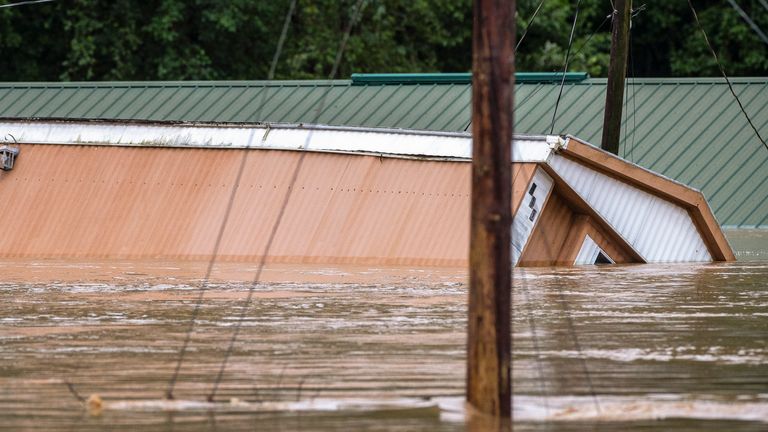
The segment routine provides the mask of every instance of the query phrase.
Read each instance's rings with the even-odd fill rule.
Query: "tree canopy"
[[[233,80],[266,78],[285,17],[291,0],[61,0],[53,2],[0,9],[0,50],[3,60],[0,81],[114,80]],[[337,76],[343,78],[354,72],[467,72],[471,66],[472,0],[367,0],[359,22],[353,29]],[[635,76],[714,76],[720,73],[693,19],[687,0],[634,0],[629,73]],[[343,34],[353,16],[356,0],[298,0],[275,76],[280,79],[328,78]],[[768,70],[768,46],[726,1],[694,0],[702,23],[728,74],[736,76],[764,76]],[[516,59],[518,71],[561,71],[575,9],[573,0],[545,0],[522,43]],[[570,66],[571,71],[587,71],[593,76],[605,76],[610,57],[610,0],[582,0],[580,8]],[[763,31],[768,32],[768,10],[762,0],[737,1]],[[517,34],[520,39],[541,0],[517,0]]]

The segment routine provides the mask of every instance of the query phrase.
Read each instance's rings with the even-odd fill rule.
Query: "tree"
[[[0,52],[4,59],[0,81],[111,80],[252,80],[266,77],[290,0],[72,0],[0,9]],[[469,72],[471,61],[471,0],[367,0],[359,23],[353,28],[337,78],[347,78],[352,72]],[[636,0],[631,39],[631,70],[637,76],[713,76],[719,73],[693,19],[686,0],[642,2]],[[357,0],[299,0],[276,74],[279,79],[328,78],[342,35],[350,22]],[[765,75],[768,70],[768,47],[725,1],[695,0],[699,16],[729,75]],[[575,0],[546,0],[522,42],[517,57],[518,71],[561,71],[574,12]],[[607,71],[610,37],[610,2],[605,0],[582,0],[571,56],[570,71],[587,71],[593,76],[603,76]],[[768,32],[768,12],[758,0],[737,0],[763,30]],[[518,0],[518,39],[522,36],[532,15],[541,0]]]

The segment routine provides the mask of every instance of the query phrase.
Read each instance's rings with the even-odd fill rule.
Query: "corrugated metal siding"
[[[650,263],[681,262],[710,262],[712,258],[701,236],[687,211],[679,206],[619,181],[559,155],[555,155],[550,162],[551,167],[630,244]]]
[[[260,258],[290,186],[290,197],[267,260],[271,262],[425,266],[429,265],[466,266],[468,261],[471,163],[382,158],[370,156],[267,150],[257,151],[216,149],[55,145],[26,145],[21,146],[24,157],[13,170],[0,174],[0,193],[9,205],[0,206],[3,234],[0,238],[0,257],[168,259],[210,259],[243,155],[247,152],[244,174],[238,185],[218,257],[222,260],[255,262]],[[526,184],[534,166],[512,164],[517,176]],[[302,165],[294,185],[290,182],[298,164]]]
[[[351,81],[230,82],[123,82],[89,83],[0,83],[0,117],[44,117],[231,122],[297,122],[357,126],[407,128],[450,131],[466,131],[470,121],[471,86],[466,84],[420,84],[352,85]],[[636,163],[702,190],[722,225],[743,227],[768,226],[768,154],[751,131],[721,79],[639,79],[629,81],[626,93],[624,124],[620,155]],[[605,79],[589,79],[566,85],[554,132],[572,134],[599,146],[605,89]],[[556,83],[523,83],[516,86],[516,132],[534,134],[548,133],[558,89]],[[762,134],[768,137],[768,78],[733,78],[735,89]]]
[[[462,162],[439,162],[330,154],[265,150],[247,153],[246,166],[223,237],[219,257],[223,260],[258,261],[289,188],[296,165],[302,164],[268,258],[270,262],[465,266],[468,255],[470,163]],[[10,205],[0,206],[4,235],[0,237],[1,257],[173,259],[209,259],[245,150],[142,148],[58,145],[22,145],[25,158],[0,178],[0,193]]]

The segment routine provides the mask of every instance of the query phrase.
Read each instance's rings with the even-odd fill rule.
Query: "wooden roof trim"
[[[716,260],[729,262],[736,261],[735,255],[727,239],[723,233],[708,203],[703,195],[699,192],[699,199],[696,204],[695,208],[689,208],[688,210],[691,217],[709,249],[710,253]]]
[[[641,254],[625,239],[593,208],[581,198],[581,196],[561,177],[547,164],[542,164],[543,169],[553,178],[555,185],[555,189],[566,202],[575,210],[583,214],[590,216],[594,222],[599,222],[605,230],[606,236],[612,241],[637,263],[645,263],[647,262]],[[543,207],[541,211],[546,211]]]
[[[569,135],[566,148],[559,152],[564,156],[573,159],[605,174],[684,207],[690,214],[698,230],[702,236],[713,258],[720,261],[736,261],[735,255],[723,233],[720,226],[702,193],[694,189],[631,163]]]
[[[598,171],[664,198],[669,201],[688,207],[696,206],[697,201],[702,196],[699,192],[691,188],[624,160],[612,154],[582,141],[570,135],[566,148],[560,151],[561,155],[578,161]]]

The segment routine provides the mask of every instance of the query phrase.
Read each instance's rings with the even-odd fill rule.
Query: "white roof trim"
[[[250,148],[372,154],[397,157],[418,157],[465,160],[471,159],[471,135],[467,133],[450,133],[393,129],[338,127],[315,125],[267,124],[246,125],[242,124],[188,124],[80,121],[33,120],[13,121],[0,121],[0,135],[10,134],[21,144],[28,143],[41,144],[139,146],[154,147],[231,148],[236,149]],[[514,138],[512,146],[512,162],[548,162],[553,153],[565,145],[565,141],[559,136],[527,136],[521,135]]]

